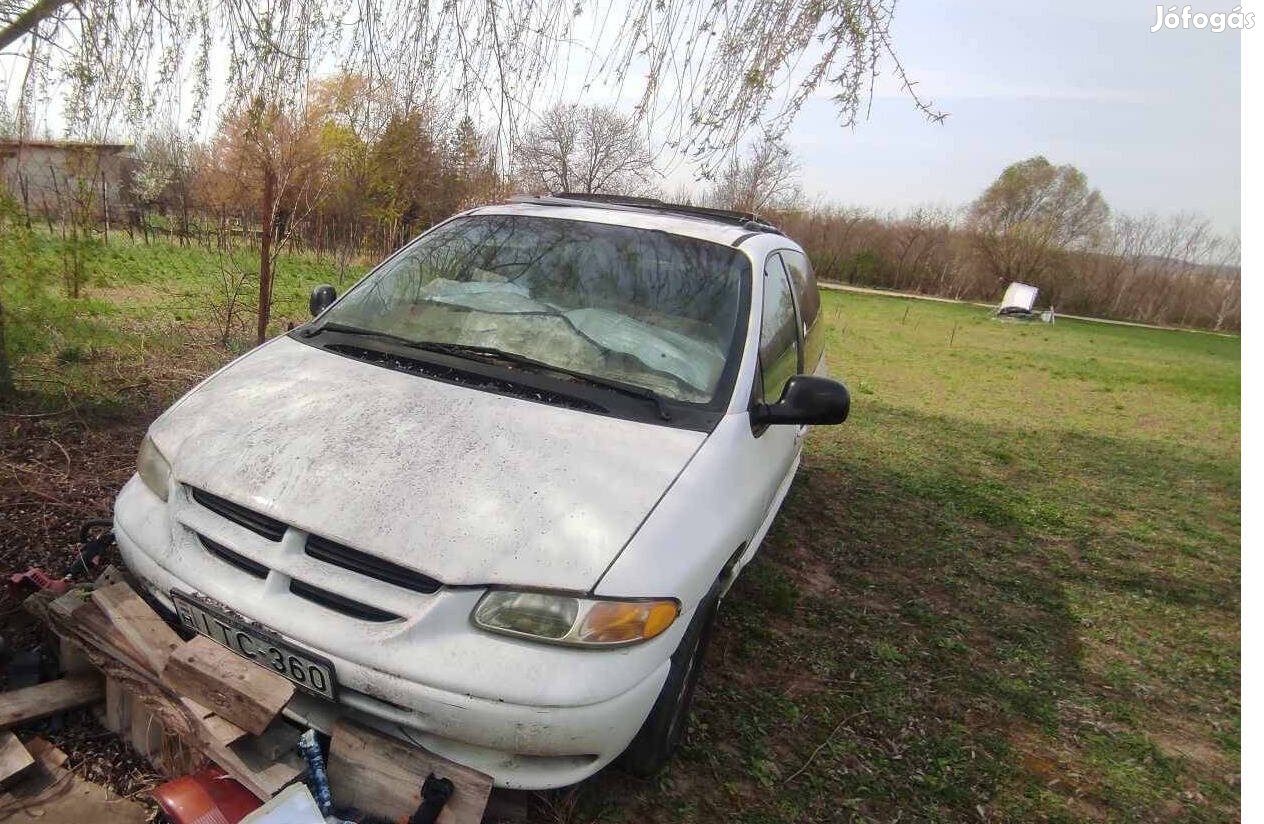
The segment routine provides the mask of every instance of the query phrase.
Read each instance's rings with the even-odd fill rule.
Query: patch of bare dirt
[[[136,449],[155,410],[139,409],[122,414],[93,415],[71,407],[59,413],[11,410],[0,411],[0,571],[8,575],[37,565],[56,578],[63,574],[79,548],[79,529],[86,519],[109,517],[114,496],[134,470]],[[40,734],[68,754],[67,768],[86,780],[104,784],[123,797],[133,797],[157,811],[146,792],[162,780],[149,764],[116,737],[99,726],[85,710],[30,725],[18,732]],[[20,606],[27,592],[0,588],[0,636],[3,640],[3,656],[0,660],[0,689],[8,685],[7,662],[10,656],[42,644],[49,650],[56,645]],[[113,548],[105,561],[120,563]]]
[[[35,564],[59,574],[69,562],[77,545],[80,526],[86,519],[109,517],[113,498],[134,470],[136,451],[151,416],[142,412],[110,420],[86,421],[72,411],[59,415],[0,413],[0,570],[21,571]]]

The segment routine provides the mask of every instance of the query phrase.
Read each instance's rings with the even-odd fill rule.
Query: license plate
[[[262,626],[233,615],[222,607],[214,606],[185,593],[173,591],[171,596],[181,623],[227,648],[233,652],[283,676],[305,690],[332,700],[336,700],[336,685],[332,663],[287,644],[278,634]]]

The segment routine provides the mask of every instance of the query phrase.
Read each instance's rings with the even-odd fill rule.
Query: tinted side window
[[[779,258],[775,255],[768,259],[763,279],[764,302],[761,322],[760,351],[764,402],[773,403],[779,399],[786,381],[800,370],[799,336],[797,316],[787,274]]]
[[[780,254],[790,274],[800,314],[804,344],[804,371],[810,374],[814,372],[824,349],[824,327],[820,320],[821,298],[808,258],[798,251],[784,250]]]

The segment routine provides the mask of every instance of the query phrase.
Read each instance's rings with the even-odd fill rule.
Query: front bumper
[[[285,542],[272,546],[274,568],[265,581],[254,579],[201,550],[195,538],[183,535],[189,517],[178,497],[167,507],[134,476],[115,501],[115,534],[124,563],[158,602],[170,609],[173,588],[205,595],[333,662],[339,687],[338,704],[299,692],[286,713],[327,733],[336,717],[349,716],[490,775],[499,787],[542,789],[569,785],[588,777],[617,757],[638,731],[665,682],[677,631],[624,650],[592,651],[553,647],[489,635],[473,627],[467,618],[483,590],[452,588],[429,596],[403,595],[384,583],[376,585],[382,602],[401,612],[410,605],[406,619],[385,626],[358,621],[290,596],[288,573],[301,580],[307,573],[297,558],[284,562]],[[246,536],[227,532],[215,538],[249,543]],[[323,569],[326,587],[338,575]],[[400,603],[406,596],[425,600],[411,605]],[[361,600],[371,592],[357,581]]]

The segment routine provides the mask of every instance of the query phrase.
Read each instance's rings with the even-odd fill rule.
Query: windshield
[[[731,247],[657,231],[587,222],[516,215],[477,215],[456,219],[426,234],[367,277],[321,318],[322,324],[344,324],[417,342],[496,349],[569,371],[648,389],[666,398],[692,403],[709,403],[715,398],[735,339],[742,286],[750,271],[746,257]]]

